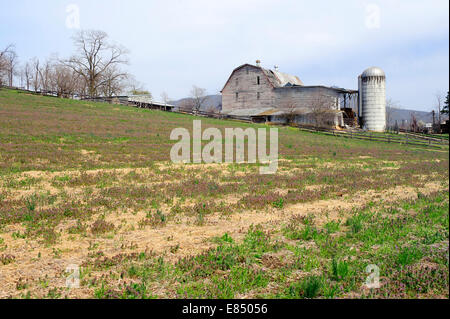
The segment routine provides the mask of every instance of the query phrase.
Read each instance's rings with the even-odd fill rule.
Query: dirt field
[[[169,159],[171,143],[169,136],[172,129],[178,127],[192,128],[192,116],[113,105],[89,103],[23,94],[0,89],[0,298],[332,298],[448,298],[448,230],[449,148],[435,149],[341,139],[284,127],[279,129],[279,169],[275,175],[260,175],[258,165],[242,164],[172,164]],[[261,127],[265,126],[202,118],[203,127]],[[365,288],[368,265],[376,265],[380,272],[380,289]],[[76,265],[80,271],[80,288],[66,288],[68,265]]]

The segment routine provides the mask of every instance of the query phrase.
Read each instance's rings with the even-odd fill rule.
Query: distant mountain
[[[431,112],[417,111],[413,110],[405,109],[392,108],[390,116],[390,125],[394,125],[396,120],[400,126],[403,120],[410,122],[411,120],[411,115],[414,114],[418,121],[422,121],[425,123],[432,123],[433,120]],[[222,100],[221,95],[209,95],[206,100],[201,109],[204,111],[209,109],[212,107],[216,108],[217,110],[221,110],[222,106]],[[184,101],[189,100],[193,100],[190,98],[185,98],[169,102],[176,106],[180,106]],[[437,122],[437,115],[436,120]]]
[[[415,118],[416,116],[417,121],[421,121],[425,123],[432,123],[433,121],[433,117],[431,112],[428,112],[412,110],[406,109],[388,108],[387,112],[391,111],[390,118],[390,125],[395,125],[395,121],[397,121],[400,126],[403,120],[407,120],[409,124],[411,122],[411,118],[414,113]],[[438,115],[436,114],[435,122],[436,121],[437,123],[438,119]]]
[[[214,108],[217,110],[221,110],[222,108],[222,96],[220,95],[207,95],[206,99],[201,108],[201,111],[205,111]],[[178,107],[185,101],[194,100],[191,98],[184,98],[179,100],[173,101],[168,102]]]

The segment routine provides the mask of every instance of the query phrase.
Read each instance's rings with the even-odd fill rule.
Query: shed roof
[[[250,108],[248,109],[237,109],[224,112],[222,110],[222,114],[233,116],[252,117],[277,116],[285,115],[291,112],[291,110],[286,110],[275,108]],[[312,109],[305,107],[299,107],[292,110],[295,114],[307,114],[312,113]],[[342,113],[342,110],[337,110],[331,109],[326,111],[328,113]]]
[[[160,106],[175,107],[174,105],[159,101],[153,100],[152,96],[150,95],[132,95],[128,96],[128,101],[133,102],[145,103]]]
[[[274,110],[277,110],[274,108],[247,108],[245,109],[236,109],[228,111],[222,111],[223,114],[234,116],[246,116],[248,117],[261,115],[259,114],[267,112]]]

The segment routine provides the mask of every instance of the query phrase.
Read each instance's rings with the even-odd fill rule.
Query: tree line
[[[129,51],[122,45],[113,43],[105,32],[97,30],[82,30],[73,35],[74,52],[69,58],[60,58],[54,55],[44,60],[33,58],[23,63],[19,63],[19,58],[13,43],[0,50],[0,85],[12,86],[19,81],[21,88],[38,92],[52,92],[61,97],[72,97],[77,96],[82,97],[116,96],[128,92],[132,94],[144,94],[151,95],[133,76],[124,69],[129,62]]]

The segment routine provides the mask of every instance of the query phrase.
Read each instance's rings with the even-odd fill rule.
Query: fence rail
[[[426,140],[430,139],[440,141],[447,142],[447,144],[449,140],[441,137],[433,136],[428,136],[424,134],[420,133],[409,132],[405,130],[400,130],[400,131],[402,134],[410,136],[414,138],[422,139]]]
[[[408,145],[425,146],[437,148],[440,148],[444,146],[448,146],[449,142],[445,140],[438,140],[430,138],[422,137],[418,138],[414,135],[407,134],[403,135],[394,136],[388,135],[382,136],[378,134],[374,133],[367,133],[355,131],[343,131],[331,129],[323,128],[318,128],[309,126],[299,125],[299,129],[305,131],[315,132],[319,132],[330,135],[347,138],[354,139],[374,141],[384,142],[391,143],[396,143]]]
[[[69,98],[73,99],[74,94],[72,93],[68,93],[63,91],[43,90],[42,89],[36,90],[31,90],[23,88],[16,87],[3,85],[0,85],[0,88],[8,89],[13,90],[19,91],[24,93],[40,95],[52,97],[60,97]]]
[[[249,123],[253,123],[250,117],[229,115],[213,112],[199,111],[201,110],[197,111],[190,109],[182,108],[179,108],[172,110],[172,112],[177,113],[188,114],[192,115],[208,117],[220,119],[227,119],[240,121]]]
[[[443,146],[448,146],[449,144],[448,140],[436,138],[429,138],[425,136],[418,136],[415,134],[406,133],[398,136],[388,135],[383,136],[375,133],[367,133],[355,131],[342,131],[333,129],[313,127],[314,126],[296,125],[301,130],[315,132],[320,132],[334,136],[354,139],[383,142],[404,144],[409,145],[434,147],[435,148],[440,148]],[[251,118],[240,116],[234,116],[211,112],[199,111],[194,111],[191,109],[179,109],[172,112],[210,117],[222,119],[226,119],[237,120],[247,122],[252,122]]]

